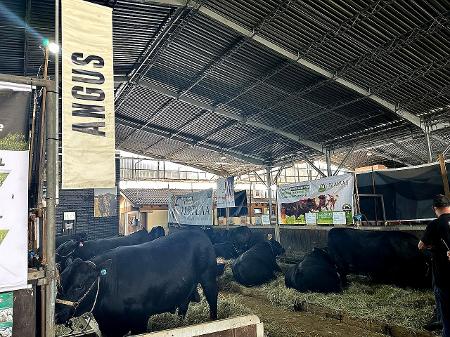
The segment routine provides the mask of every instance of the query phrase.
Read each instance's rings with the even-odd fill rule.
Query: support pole
[[[331,161],[331,151],[328,149],[326,149],[326,154],[325,152],[326,158],[327,172],[327,176],[332,176]]]
[[[55,277],[55,213],[56,203],[57,173],[57,151],[56,153],[58,139],[56,113],[56,91],[48,91],[47,96],[46,140],[47,164],[47,176],[46,217],[47,223],[45,227],[46,244],[44,248],[46,253],[46,274],[48,281],[46,288],[46,325],[45,329],[47,337],[55,337],[55,331],[54,317],[55,309],[56,286]]]
[[[430,133],[429,127],[427,126],[425,131],[427,150],[428,158],[428,162],[431,163],[433,162],[432,150],[431,146]]]
[[[439,154],[438,157],[443,184],[444,190],[444,194],[448,197],[450,198],[450,190],[449,185],[448,176],[446,168],[445,159],[443,154]]]
[[[269,212],[270,223],[272,223],[273,212],[272,211],[272,189],[271,191],[272,179],[271,168],[267,166],[266,171],[266,184],[268,192],[268,196]],[[280,232],[279,228],[278,219],[275,224],[275,240],[280,241]]]

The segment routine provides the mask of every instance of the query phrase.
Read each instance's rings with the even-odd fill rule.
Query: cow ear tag
[[[79,247],[83,247],[84,246],[83,242],[80,242],[79,245]]]
[[[105,276],[107,274],[107,270],[106,269],[102,269],[100,272],[101,276]]]

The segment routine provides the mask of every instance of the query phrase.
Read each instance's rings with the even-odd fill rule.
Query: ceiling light
[[[372,156],[373,154],[373,153],[369,151],[365,154],[367,154],[367,156]]]
[[[48,39],[43,39],[42,44],[45,48],[48,48],[49,52],[54,54],[58,54],[59,52],[59,45],[54,42],[50,42],[50,40]]]

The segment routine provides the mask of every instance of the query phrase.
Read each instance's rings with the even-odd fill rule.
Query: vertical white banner
[[[9,87],[5,84],[0,84],[0,293],[20,289],[27,287],[27,241],[28,235],[27,231],[28,217],[28,158],[29,154],[28,147],[28,111],[31,94],[31,88],[16,88],[16,86]]]
[[[0,162],[3,164],[0,167],[0,292],[26,288],[27,284],[27,245],[28,191],[28,151],[10,151],[0,150]]]
[[[220,208],[235,207],[234,188],[234,177],[229,177],[227,178],[219,178],[217,181],[217,188],[216,192],[217,200],[217,208]]]
[[[112,9],[107,7],[94,4],[81,0],[62,0],[62,155],[62,188],[67,189],[100,188],[113,188],[115,184],[115,147],[114,102],[113,54],[112,37]]]

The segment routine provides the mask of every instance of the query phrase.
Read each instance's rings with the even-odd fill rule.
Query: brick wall
[[[116,236],[119,232],[119,201],[117,197],[117,205],[116,216],[110,217],[94,218],[94,189],[86,189],[84,190],[60,190],[59,199],[59,204],[56,210],[56,230],[57,236],[62,234],[63,214],[65,212],[76,212],[76,225],[75,232],[86,232],[89,239],[95,239]],[[120,175],[119,160],[116,158],[116,185],[118,190],[118,183],[119,185]]]

